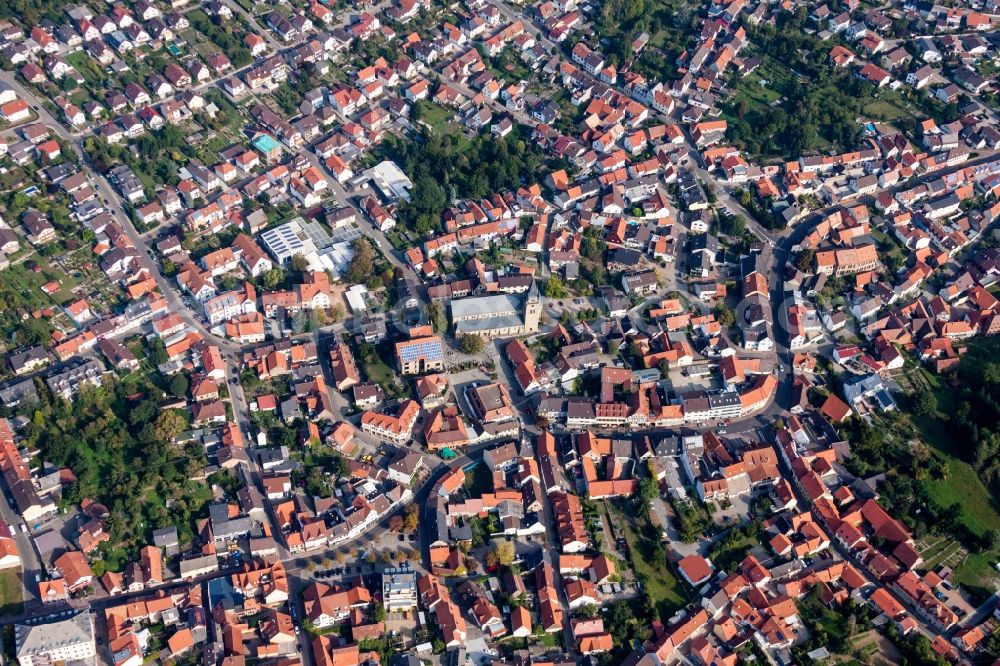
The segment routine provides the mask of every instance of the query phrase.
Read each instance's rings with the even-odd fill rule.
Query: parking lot
[[[386,632],[396,645],[397,648],[403,650],[409,649],[416,646],[416,632],[418,625],[416,612],[407,612],[396,612],[386,613],[385,626]]]
[[[697,365],[692,367],[670,371],[669,376],[670,383],[676,392],[681,393],[691,391],[695,391],[714,390],[723,388],[722,384],[718,376],[707,374],[700,374],[700,370]]]
[[[456,400],[463,413],[469,418],[473,418],[473,414],[464,391],[474,383],[482,384],[492,382],[492,378],[478,368],[473,368],[467,370],[456,372],[450,372],[449,377]]]

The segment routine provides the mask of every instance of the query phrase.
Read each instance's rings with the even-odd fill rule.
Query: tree
[[[440,303],[432,302],[428,307],[427,314],[435,332],[438,333],[444,333],[448,328],[448,320],[444,308]]]
[[[297,253],[291,257],[289,264],[291,270],[301,273],[306,272],[309,268],[309,262],[301,253]]]
[[[356,240],[354,244],[354,255],[351,260],[345,273],[345,281],[354,284],[366,284],[374,273],[374,261],[376,256],[374,247],[368,239],[361,237]]]
[[[171,395],[178,397],[183,397],[187,393],[189,386],[189,382],[186,376],[180,373],[175,373],[170,378],[168,385],[168,389]]]
[[[982,380],[988,384],[1000,384],[1000,363],[992,362],[985,365],[982,370],[981,375]]]
[[[498,541],[491,550],[495,558],[497,566],[508,566],[513,563],[516,557],[516,551],[513,541]]]
[[[743,236],[746,231],[746,221],[744,217],[740,215],[734,215],[730,216],[727,216],[727,231],[730,236],[739,237]]]
[[[404,521],[402,517],[397,514],[390,519],[389,524],[389,530],[394,533],[398,533],[402,531],[404,527]]]
[[[549,298],[556,299],[566,298],[568,291],[564,281],[557,275],[552,275],[546,283],[544,290],[544,295]]]
[[[155,418],[158,412],[157,404],[154,400],[146,399],[141,402],[129,412],[128,417],[129,423],[134,426],[147,423]],[[44,422],[38,425],[44,425]],[[41,414],[36,412],[39,416]]]
[[[735,323],[735,315],[732,310],[726,307],[724,303],[720,302],[715,305],[712,311],[719,323],[726,328],[732,327]]]
[[[347,465],[342,455],[338,454],[335,454],[331,464],[331,471],[337,479],[346,477],[348,473]]]
[[[26,345],[48,345],[51,339],[52,328],[48,321],[44,319],[29,318],[20,322],[15,334],[19,343]]]
[[[1000,658],[1000,632],[995,631],[987,638],[985,649],[989,655],[995,658]]]
[[[261,274],[260,279],[260,283],[264,288],[272,290],[276,289],[284,281],[284,275],[282,269],[276,266]]]
[[[658,486],[656,481],[653,477],[645,476],[640,479],[638,490],[640,499],[646,504],[658,496],[659,492]]]
[[[481,336],[473,334],[467,333],[460,336],[458,340],[460,350],[465,354],[470,355],[480,354],[485,348],[485,343]]]
[[[926,416],[936,413],[938,406],[938,402],[936,396],[931,391],[922,386],[913,396],[913,413],[918,416]]]
[[[168,409],[160,413],[151,427],[148,424],[142,431],[145,432],[150,428],[149,433],[152,437],[152,441],[156,441],[166,443],[172,442],[187,426],[187,421],[182,412],[176,409]]]
[[[417,528],[419,524],[419,508],[414,504],[410,504],[407,508],[404,514],[404,529],[408,532],[414,532]]]
[[[598,236],[585,233],[581,246],[581,252],[584,257],[592,262],[601,263],[606,245]]]
[[[150,357],[154,364],[158,366],[163,364],[169,361],[169,357],[164,342],[158,337],[152,340],[149,344]]]
[[[799,253],[796,260],[796,267],[803,272],[809,272],[812,268],[815,257],[815,250],[810,248],[806,248]]]

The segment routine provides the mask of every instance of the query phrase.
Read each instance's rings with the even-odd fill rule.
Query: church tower
[[[524,310],[524,325],[525,334],[530,334],[538,331],[543,307],[541,295],[536,282],[533,280],[526,296]]]

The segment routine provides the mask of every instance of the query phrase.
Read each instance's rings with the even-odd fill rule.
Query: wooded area
[[[64,493],[62,501],[68,505],[77,505],[86,497],[104,504],[111,512],[104,525],[111,538],[101,549],[135,551],[148,542],[152,528],[177,526],[181,542],[188,543],[194,538],[194,519],[204,516],[211,492],[204,480],[196,480],[207,463],[201,443],[185,446],[173,444],[174,439],[189,426],[189,416],[185,411],[159,408],[166,390],[187,389],[156,375],[165,384],[161,388],[148,376],[134,374],[117,381],[106,378],[104,388],[82,386],[72,402],[49,398],[48,391],[38,391],[42,401],[30,413],[31,423],[26,427],[24,446],[41,450],[41,459],[58,467],[72,469],[76,477]]]
[[[480,135],[469,141],[453,134],[436,133],[426,128],[413,139],[388,135],[379,148],[380,157],[395,160],[414,183],[412,201],[400,205],[397,210],[399,222],[416,233],[427,234],[439,228],[442,213],[451,198],[481,198],[499,192],[514,190],[524,184],[537,181],[544,155],[537,145],[519,138],[515,132],[506,137],[493,137],[489,134]]]

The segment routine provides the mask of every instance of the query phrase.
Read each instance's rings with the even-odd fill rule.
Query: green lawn
[[[755,534],[747,537],[741,537],[731,542],[724,540],[717,543],[710,553],[710,558],[713,564],[719,569],[729,572],[735,571],[738,565],[752,549],[761,545]]]
[[[103,551],[104,555],[102,559],[105,571],[110,571],[118,573],[122,572],[127,565],[131,560],[129,553],[124,549],[119,548]]]
[[[9,267],[0,272],[0,281],[6,289],[15,290],[27,296],[31,303],[42,303],[50,301],[56,304],[63,304],[73,297],[72,290],[78,283],[77,279],[46,264],[42,264],[42,270],[37,273],[28,269],[22,264],[18,264]],[[48,296],[41,290],[41,286],[52,280],[60,281],[60,289]]]
[[[397,372],[391,367],[395,364],[394,355],[394,346],[390,343],[385,343],[375,346],[375,358],[369,358],[359,352],[355,354],[356,359],[360,362],[362,371],[367,381],[379,384],[388,396],[401,397],[403,392],[397,384]]]
[[[454,112],[430,101],[420,101],[418,103],[420,110],[420,120],[426,123],[433,129],[435,133],[443,135],[457,135],[459,139],[461,147],[464,148],[468,141],[462,133],[462,127],[452,120]]]
[[[219,132],[213,137],[205,141],[198,149],[198,157],[205,163],[213,163],[219,160],[218,152],[223,150],[232,144],[237,142],[228,133],[224,132]]]
[[[99,66],[85,51],[81,50],[66,55],[66,60],[75,70],[83,76],[86,85],[102,89],[103,87],[102,83],[104,75]]]
[[[754,103],[765,106],[769,105],[780,99],[781,95],[771,87],[773,79],[764,72],[759,69],[740,80],[736,87],[736,99],[746,99],[748,103]]]
[[[638,519],[624,515],[620,510],[615,512],[617,516],[623,518],[619,526],[631,550],[631,565],[637,579],[641,581],[645,590],[656,609],[657,617],[668,619],[675,611],[687,605],[687,598],[681,583],[669,569],[665,560],[656,560],[652,555],[655,546],[653,540],[660,533],[647,525],[643,527],[638,523]]]
[[[19,615],[23,610],[23,590],[21,580],[21,568],[10,569],[0,570],[0,616]]]
[[[889,122],[897,122],[899,119],[912,117],[913,113],[905,108],[901,100],[893,95],[886,95],[883,93],[879,98],[871,102],[864,107],[864,111],[866,115],[874,120]]]
[[[945,505],[959,501],[965,510],[963,517],[972,530],[980,534],[988,530],[1000,531],[1000,505],[983,483],[974,469],[960,458],[965,453],[959,448],[964,444],[955,440],[947,425],[949,417],[955,411],[955,396],[953,391],[942,383],[939,377],[922,369],[922,374],[938,397],[938,410],[934,417],[923,418],[914,416],[913,420],[927,443],[937,452],[948,465],[948,475],[946,479],[928,481],[927,486],[931,495]]]
[[[452,115],[450,111],[434,103],[427,101],[418,101],[417,104],[420,110],[420,119],[435,128],[437,128],[448,122]]]

